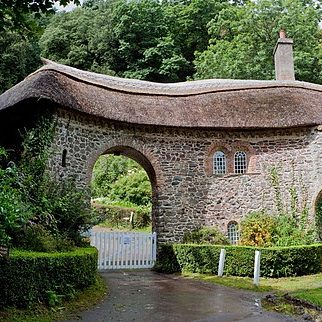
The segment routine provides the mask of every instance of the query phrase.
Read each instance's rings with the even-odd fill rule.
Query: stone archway
[[[158,232],[159,230],[157,226],[157,216],[158,210],[157,199],[158,201],[157,195],[158,191],[157,182],[157,178],[155,170],[149,159],[141,152],[134,148],[129,146],[120,145],[116,145],[108,148],[102,153],[97,157],[95,161],[91,160],[91,169],[93,170],[94,165],[99,156],[108,154],[112,154],[118,156],[123,156],[131,159],[138,163],[146,172],[150,181],[152,194],[151,198],[152,206],[151,216],[152,226],[152,231]]]

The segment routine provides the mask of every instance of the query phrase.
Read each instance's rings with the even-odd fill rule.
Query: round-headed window
[[[236,244],[238,241],[240,236],[237,222],[230,222],[227,227],[227,236],[230,241],[232,244]]]
[[[234,173],[238,174],[242,174],[246,173],[247,169],[247,160],[246,153],[242,151],[237,151],[234,156]]]
[[[226,174],[227,168],[226,157],[223,151],[217,151],[214,153],[213,160],[213,174],[219,175],[223,175]]]

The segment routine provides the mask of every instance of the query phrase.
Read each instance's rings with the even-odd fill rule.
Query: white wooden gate
[[[98,269],[102,270],[111,269],[123,269],[146,268],[151,268],[154,266],[156,259],[156,233],[143,233],[121,232],[92,232],[90,237],[91,245],[96,247],[98,250]]]

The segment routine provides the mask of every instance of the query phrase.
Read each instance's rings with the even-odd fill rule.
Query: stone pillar
[[[275,76],[276,80],[295,80],[294,66],[293,59],[293,40],[289,38],[286,38],[285,31],[281,30],[280,33],[280,37],[278,40],[274,50],[275,72]]]

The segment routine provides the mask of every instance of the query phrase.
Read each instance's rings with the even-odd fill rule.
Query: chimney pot
[[[286,38],[286,34],[285,30],[281,29],[279,33],[279,38]]]

